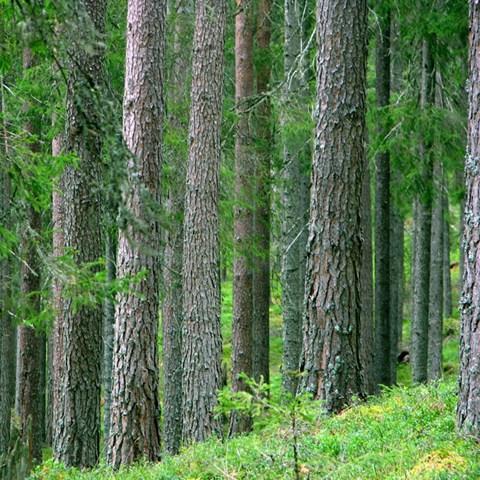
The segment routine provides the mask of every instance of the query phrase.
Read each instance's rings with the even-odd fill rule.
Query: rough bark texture
[[[253,115],[249,109],[254,92],[253,43],[253,21],[254,15],[253,4],[244,0],[237,0],[238,12],[235,17],[235,92],[236,110],[238,117],[235,136],[235,196],[234,221],[233,301],[232,350],[232,392],[244,391],[246,387],[245,382],[239,375],[244,372],[248,377],[252,377],[252,327],[253,299],[252,295],[253,277],[252,269],[253,225],[253,210],[250,206],[254,193]],[[251,417],[233,412],[230,419],[229,435],[251,431],[252,426]]]
[[[469,121],[467,151],[465,166],[465,179],[466,189],[464,242],[465,246],[465,261],[462,293],[460,302],[461,312],[460,355],[460,371],[459,394],[457,408],[457,418],[458,426],[465,432],[473,435],[476,439],[480,441],[480,329],[478,328],[480,316],[480,253],[479,244],[480,222],[480,197],[479,193],[480,185],[480,2],[476,0],[471,0],[469,9],[470,23]]]
[[[0,274],[1,278],[0,291],[0,386],[0,458],[7,452],[10,441],[11,414],[14,404],[15,388],[16,356],[15,352],[16,348],[17,329],[10,314],[11,286],[11,277],[10,264],[7,258],[0,258]],[[10,197],[11,193],[9,176],[3,171],[0,175],[1,186],[0,191],[0,216],[2,225],[7,229],[11,227],[10,211]],[[7,127],[2,123],[0,137],[0,157],[5,160],[7,156]],[[4,112],[3,89],[3,77],[0,75],[0,105],[2,113]],[[2,478],[2,472],[0,468],[0,478]]]
[[[307,251],[306,289],[305,296],[306,308],[303,329],[303,345],[301,369],[305,374],[302,384],[304,390],[323,400],[327,411],[340,411],[355,396],[362,398],[366,396],[366,387],[362,378],[364,357],[358,353],[363,349],[362,326],[362,294],[360,277],[362,270],[361,198],[365,172],[365,103],[367,20],[367,6],[365,1],[317,0],[317,15],[318,71],[317,76],[317,119],[311,193],[311,213]]]
[[[69,165],[64,172],[64,216],[65,246],[72,251],[73,260],[79,268],[86,268],[86,264],[97,261],[103,254],[100,223],[101,201],[100,187],[101,181],[101,138],[95,104],[103,76],[103,50],[92,35],[103,32],[105,20],[105,1],[84,0],[78,13],[78,35],[80,39],[70,45],[71,58],[67,88],[66,151],[75,153],[78,158],[77,166]],[[63,332],[61,394],[58,422],[55,426],[54,457],[69,466],[88,467],[97,464],[99,456],[101,364],[102,358],[102,308],[97,304],[75,305],[73,298],[63,298]],[[83,35],[88,35],[89,47],[86,51]]]
[[[443,178],[443,168],[441,162],[437,160],[434,166],[434,198],[432,210],[431,239],[429,302],[428,349],[428,380],[436,380],[442,376],[442,340],[443,312],[443,267],[444,257],[443,253],[444,243],[443,235],[444,231],[444,218],[443,211],[444,207]]]
[[[283,331],[283,349],[282,360],[283,366],[282,389],[283,394],[295,394],[298,378],[294,374],[298,371],[301,348],[301,325],[305,267],[300,263],[305,260],[302,254],[305,250],[305,237],[302,232],[305,227],[303,212],[304,204],[302,200],[303,186],[302,158],[311,135],[299,130],[298,123],[304,112],[305,105],[300,104],[305,91],[302,56],[303,38],[302,34],[303,28],[302,16],[305,5],[305,1],[285,0],[284,27],[285,36],[284,45],[284,87],[282,93],[282,105],[281,122],[283,151],[282,186],[281,200],[282,204],[281,239],[282,259],[281,270]]]
[[[182,436],[182,344],[183,298],[182,266],[183,260],[183,222],[185,207],[185,192],[186,156],[184,148],[173,148],[170,156],[167,160],[171,175],[166,183],[167,189],[166,209],[169,221],[169,225],[165,232],[165,242],[163,276],[164,295],[162,308],[163,350],[164,426],[164,449],[167,454],[178,454]],[[174,56],[170,77],[169,101],[171,112],[168,119],[170,129],[181,138],[187,137],[188,120],[187,111],[189,86],[185,80],[185,75],[190,69],[191,65],[190,61],[191,49],[187,47],[191,41],[190,19],[192,15],[192,1],[175,0],[173,3],[176,9],[173,52]]]
[[[390,178],[390,156],[389,147],[385,145],[390,126],[388,109],[390,101],[390,11],[380,2],[378,15],[376,51],[376,104],[380,111],[377,132],[380,141],[383,145],[375,159],[375,375],[377,384],[389,386],[392,384],[391,372],[391,365],[390,282]]]
[[[166,0],[130,0],[128,5],[125,85],[123,109],[123,133],[125,144],[131,154],[128,160],[127,170],[129,186],[124,198],[127,215],[127,227],[119,231],[117,277],[122,278],[139,275],[143,271],[144,275],[138,283],[132,284],[129,292],[118,296],[115,317],[115,332],[113,358],[113,376],[110,436],[106,460],[115,467],[143,458],[150,461],[158,461],[160,457],[160,433],[159,429],[160,411],[158,392],[159,373],[158,358],[159,284],[161,274],[159,258],[160,232],[158,213],[160,206],[162,124],[164,112],[163,102],[165,25]]]
[[[220,135],[223,89],[225,35],[226,27],[226,0],[198,0],[196,7],[196,18],[192,64],[192,83],[189,134],[189,156],[185,199],[183,283],[184,287],[183,364],[183,438],[185,442],[202,441],[212,434],[221,435],[221,423],[215,416],[214,408],[217,403],[216,391],[221,385],[221,369],[222,347],[220,315],[219,243],[218,237],[219,175],[221,147]]]
[[[415,226],[415,245],[413,273],[414,284],[413,293],[413,309],[411,339],[412,337],[411,349],[412,371],[413,381],[417,383],[427,382],[428,356],[428,335],[430,264],[431,221],[433,164],[431,154],[431,140],[423,140],[420,154],[422,163],[420,175],[422,188],[422,192],[416,196],[416,212],[414,220]],[[434,68],[431,48],[428,41],[424,39],[422,50],[422,71],[421,108],[425,110],[428,106],[433,104],[434,98]]]
[[[271,184],[270,173],[272,142],[272,129],[271,108],[269,96],[265,96],[258,108],[257,139],[259,145],[257,153],[258,157],[256,172],[257,183],[256,188],[256,208],[254,218],[254,231],[256,243],[256,253],[253,282],[253,325],[252,329],[253,341],[252,360],[253,376],[258,382],[262,376],[266,383],[270,383],[269,366],[269,318],[270,296],[270,196]],[[271,57],[270,43],[271,29],[270,13],[271,7],[271,0],[262,0],[258,3],[257,24],[258,61],[257,76],[257,95],[265,94],[269,90]]]
[[[58,447],[56,443],[59,437],[54,433],[59,427],[61,420],[61,387],[63,367],[62,359],[63,357],[63,309],[62,286],[58,276],[56,274],[52,282],[52,306],[54,313],[54,324],[50,342],[52,363],[50,372],[51,376],[51,392],[52,430],[52,447],[53,451],[57,451]],[[53,257],[59,257],[64,254],[64,220],[63,193],[64,189],[61,176],[53,189],[52,200]],[[63,135],[59,135],[52,140],[52,155],[56,156],[60,155],[63,147]]]

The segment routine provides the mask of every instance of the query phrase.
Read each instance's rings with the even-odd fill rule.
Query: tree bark
[[[237,0],[238,12],[235,18],[235,91],[236,111],[238,116],[235,137],[235,192],[234,225],[233,304],[232,345],[232,392],[246,391],[245,379],[240,378],[241,372],[252,377],[252,344],[253,298],[252,294],[253,276],[253,257],[251,253],[253,245],[253,210],[250,205],[254,194],[254,176],[253,115],[250,109],[254,91],[253,40],[253,21],[254,15],[253,4],[244,0]],[[249,432],[252,427],[252,419],[247,415],[241,415],[237,412],[232,412],[230,420],[229,435]]]
[[[123,198],[127,214],[126,227],[119,231],[117,277],[121,279],[137,276],[144,272],[138,283],[132,284],[129,292],[118,296],[115,317],[115,332],[113,358],[113,376],[110,436],[107,454],[107,462],[115,467],[143,458],[149,461],[158,461],[160,457],[160,435],[159,424],[160,410],[158,394],[159,371],[158,360],[159,284],[161,272],[159,259],[160,227],[158,220],[161,198],[160,190],[162,163],[161,151],[164,108],[163,99],[166,0],[128,0],[125,85],[123,109],[123,135],[126,146],[131,154],[128,160],[127,171],[129,187]]]
[[[94,36],[102,35],[105,22],[105,1],[85,0],[79,4],[77,31],[79,37],[70,46],[70,60],[67,90],[67,105],[65,151],[77,154],[78,164],[67,166],[64,173],[64,216],[65,246],[71,252],[75,265],[81,269],[87,269],[89,264],[97,261],[103,254],[100,219],[101,205],[101,173],[102,141],[97,110],[103,75],[103,48]],[[68,466],[90,467],[96,464],[99,458],[101,362],[102,356],[102,309],[97,303],[76,305],[72,297],[63,299],[63,322],[62,371],[60,404],[58,422],[55,426],[54,457]]]
[[[467,153],[465,164],[465,183],[466,187],[464,245],[465,243],[465,261],[462,293],[460,302],[461,314],[460,353],[460,373],[459,392],[457,408],[457,422],[460,429],[480,440],[480,332],[478,325],[480,310],[480,252],[478,248],[480,209],[480,198],[478,194],[480,183],[479,159],[480,151],[480,35],[480,5],[478,1],[470,0],[469,5],[470,30],[469,115]]]
[[[256,254],[253,278],[253,327],[252,331],[253,343],[252,361],[253,377],[259,382],[261,377],[266,383],[270,383],[269,364],[269,318],[270,296],[270,229],[271,225],[270,200],[271,181],[270,174],[272,143],[272,129],[271,106],[270,98],[267,94],[270,85],[271,53],[270,45],[271,27],[270,13],[271,9],[271,0],[260,0],[258,5],[257,22],[258,63],[257,72],[257,96],[264,96],[258,108],[257,139],[259,145],[257,153],[258,159],[256,171],[256,199],[254,219],[254,232],[256,243]]]
[[[175,455],[179,452],[182,436],[182,335],[183,313],[183,282],[182,275],[184,230],[183,229],[183,220],[185,213],[185,189],[186,163],[188,155],[182,145],[178,148],[173,147],[169,160],[168,179],[166,183],[166,209],[168,217],[168,227],[165,232],[165,243],[163,277],[164,296],[162,308],[163,350],[164,428],[164,449],[167,454]],[[169,103],[170,107],[169,128],[180,138],[187,138],[188,122],[187,110],[189,85],[185,80],[185,73],[191,71],[190,57],[191,53],[191,39],[192,33],[190,25],[193,3],[176,0],[172,4],[176,10],[173,49],[173,65],[170,76]]]
[[[345,0],[317,0],[317,39],[318,49],[317,94],[317,119],[311,193],[311,212],[308,243],[305,302],[306,308],[303,329],[303,348],[300,366],[305,375],[302,381],[302,388],[323,401],[326,411],[339,411],[351,402],[353,396],[364,398],[367,392],[362,376],[364,356],[358,354],[365,346],[362,336],[362,296],[361,281],[362,263],[361,200],[365,174],[365,100],[367,40],[367,6],[364,0],[349,2]]]
[[[10,441],[11,419],[11,413],[14,406],[15,398],[17,329],[10,312],[11,292],[11,267],[8,258],[1,256],[0,261],[1,288],[0,305],[0,396],[0,459],[8,450]],[[10,213],[11,209],[10,200],[11,192],[10,179],[5,170],[0,175],[1,186],[0,193],[0,214],[4,228],[11,229],[11,220]],[[0,74],[0,104],[3,120],[1,125],[0,146],[0,156],[6,160],[8,155],[7,140],[7,130],[6,125],[3,92],[3,78]]]
[[[390,154],[388,145],[385,145],[390,128],[389,116],[390,90],[390,10],[380,0],[377,24],[378,30],[376,48],[376,103],[379,110],[379,121],[377,125],[377,132],[382,146],[375,159],[375,373],[377,385],[384,385],[388,386],[392,385],[391,370],[391,360],[390,285],[391,281],[390,274],[390,241]]]
[[[411,356],[412,362],[412,374],[414,383],[422,383],[427,381],[428,359],[428,328],[429,306],[430,258],[433,167],[431,147],[431,140],[425,138],[422,142],[420,155],[422,163],[420,175],[422,191],[416,198],[417,207],[414,221],[416,226],[414,264],[414,277]],[[430,43],[425,39],[422,46],[422,73],[421,108],[425,111],[434,101],[434,66]]]
[[[437,159],[434,166],[434,184],[431,232],[431,245],[429,299],[428,338],[428,381],[439,379],[442,375],[442,352],[443,302],[443,278],[444,274],[443,270],[444,254],[443,255],[444,241],[443,237],[444,229],[444,214],[443,169],[441,161]]]
[[[282,191],[281,196],[282,210],[281,233],[282,262],[281,267],[283,329],[283,344],[282,361],[284,371],[282,377],[282,394],[295,394],[298,381],[297,376],[302,343],[301,332],[304,277],[305,271],[304,266],[305,236],[301,232],[306,228],[304,222],[302,194],[303,190],[303,156],[310,137],[310,132],[299,131],[299,117],[303,121],[304,107],[301,100],[304,100],[306,87],[303,72],[304,62],[302,61],[303,33],[304,25],[302,16],[305,5],[305,1],[285,0],[284,27],[284,87],[282,93],[282,109],[280,118],[282,133],[283,163],[282,170]]]
[[[449,207],[448,188],[447,186],[443,196],[444,206],[443,254],[443,313],[446,318],[451,318],[453,313],[452,300],[452,291],[450,263],[450,236]]]
[[[217,403],[216,391],[221,387],[221,363],[222,355],[218,225],[219,191],[219,175],[221,146],[220,133],[222,108],[226,19],[226,4],[224,0],[198,0],[196,7],[196,17],[192,66],[192,81],[189,135],[189,154],[185,200],[183,282],[184,288],[183,365],[183,442],[204,441],[211,435],[221,435],[221,423],[215,416],[214,408]]]

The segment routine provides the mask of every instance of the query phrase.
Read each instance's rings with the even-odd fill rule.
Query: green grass
[[[325,416],[318,411],[314,421],[300,424],[299,463],[301,478],[346,480],[359,479],[480,479],[480,450],[474,441],[460,437],[455,430],[456,380],[451,376],[448,380],[424,386],[410,387],[396,387],[385,391],[383,396],[348,409],[336,416]],[[32,478],[45,480],[62,479],[114,479],[118,480],[155,479],[294,479],[293,440],[288,420],[268,419],[268,412],[259,420],[253,434],[227,441],[215,440],[185,448],[179,456],[165,458],[163,462],[155,465],[141,464],[115,472],[103,466],[94,470],[81,472],[74,469],[67,469],[50,461],[44,464]]]

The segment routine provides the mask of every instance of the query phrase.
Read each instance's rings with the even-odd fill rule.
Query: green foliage
[[[348,409],[335,416],[324,416],[317,405],[302,400],[298,403],[304,406],[306,414],[298,427],[299,437],[299,478],[328,478],[337,480],[426,478],[437,479],[475,479],[480,475],[480,454],[477,444],[471,439],[458,437],[455,428],[456,382],[451,380],[410,388],[395,387],[384,391],[383,396],[370,399],[368,403]],[[144,463],[115,472],[104,466],[88,471],[67,469],[52,461],[47,462],[37,469],[31,479],[51,480],[61,478],[65,480],[102,479],[130,480],[137,479],[294,479],[293,471],[294,457],[290,416],[291,408],[274,402],[271,408],[259,408],[254,434],[225,441],[214,440],[184,448],[179,456],[165,458],[160,464],[151,465]],[[261,425],[259,419],[269,416],[272,420]],[[275,408],[279,413],[283,407],[286,416],[269,411]]]

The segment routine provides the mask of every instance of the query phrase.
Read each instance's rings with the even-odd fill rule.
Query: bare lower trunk
[[[450,261],[450,221],[449,208],[448,189],[444,193],[444,219],[443,242],[443,312],[445,317],[448,318],[452,317],[453,312],[452,301],[452,291]]]

